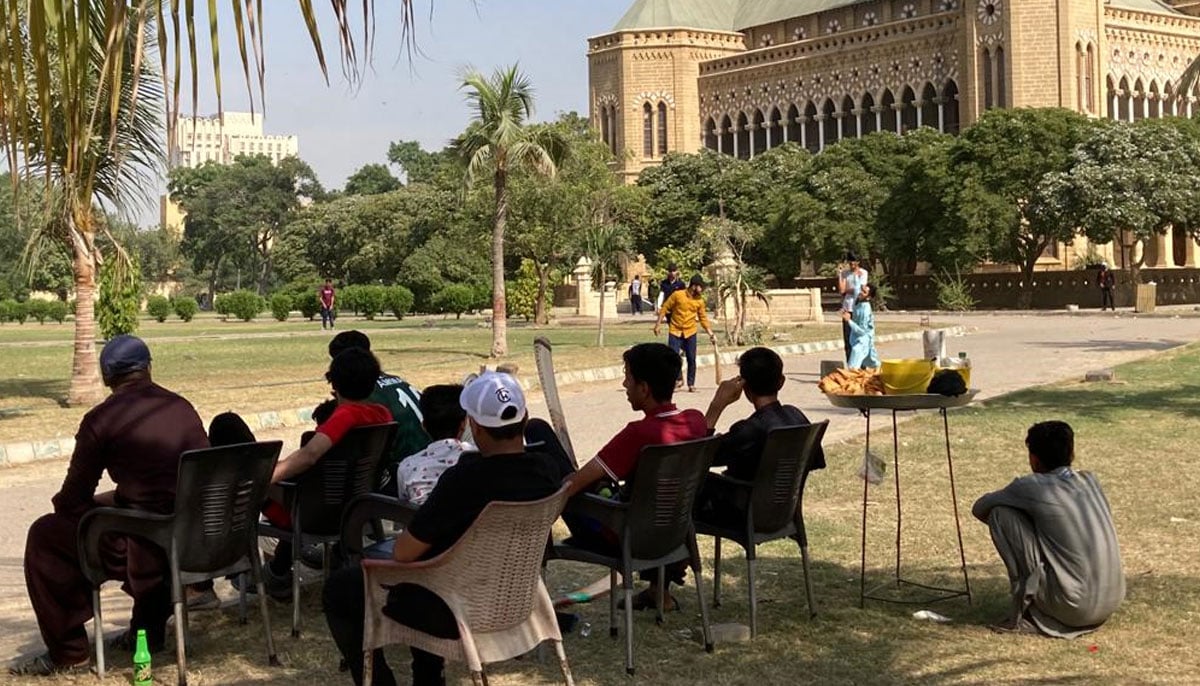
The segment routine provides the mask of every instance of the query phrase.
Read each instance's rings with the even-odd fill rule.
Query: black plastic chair
[[[406,527],[418,509],[407,501],[394,497],[377,494],[369,494],[357,498],[347,506],[343,519],[340,543],[343,552],[353,561],[364,559],[391,559],[391,540],[381,537],[379,522],[388,521],[400,524]],[[373,532],[367,536],[368,527]],[[368,540],[373,540],[369,545],[364,543]]]
[[[241,444],[184,452],[180,458],[174,514],[158,514],[124,508],[99,507],[90,511],[81,519],[78,531],[80,560],[85,577],[94,585],[93,598],[97,671],[103,681],[105,673],[100,587],[107,579],[101,559],[101,540],[110,534],[137,536],[161,547],[168,556],[174,611],[179,685],[187,684],[186,642],[187,616],[185,593],[187,585],[249,570],[258,589],[270,665],[278,665],[271,632],[256,531],[260,504],[265,500],[271,476],[283,445],[280,441]]]
[[[695,499],[714,456],[717,443],[715,438],[709,437],[692,441],[643,448],[630,484],[628,501],[617,501],[590,494],[581,494],[568,501],[565,512],[590,517],[618,535],[620,551],[615,557],[563,542],[551,544],[548,559],[574,560],[610,568],[610,636],[617,637],[616,573],[621,572],[626,619],[626,670],[629,675],[634,675],[632,630],[633,624],[633,573],[649,569],[658,569],[660,594],[657,619],[661,624],[664,588],[663,566],[686,560],[690,563],[701,609],[705,649],[711,653],[713,649],[707,606],[702,589],[701,565],[692,519]]]
[[[801,554],[807,602],[811,618],[816,615],[810,574],[807,540],[802,509],[803,490],[809,470],[809,464],[827,429],[828,421],[813,424],[778,428],[769,432],[754,481],[745,481],[714,473],[708,474],[708,488],[721,491],[722,501],[735,505],[738,523],[718,513],[712,519],[703,511],[696,513],[695,523],[697,534],[714,536],[714,607],[720,606],[721,560],[721,539],[729,539],[746,549],[751,637],[757,634],[757,601],[755,581],[756,561],[756,548],[758,544],[790,537],[798,543]]]
[[[258,525],[258,535],[292,542],[292,637],[300,635],[300,588],[298,576],[295,571],[299,563],[299,554],[303,546],[318,544],[324,546],[323,572],[327,574],[330,566],[330,545],[340,540],[342,521],[347,505],[356,498],[374,492],[377,481],[378,463],[389,449],[398,425],[393,423],[364,426],[352,429],[308,470],[292,481],[280,481],[284,505],[289,510],[292,522],[291,529],[277,527],[265,521]],[[315,432],[305,432],[301,440],[302,446],[312,438]]]

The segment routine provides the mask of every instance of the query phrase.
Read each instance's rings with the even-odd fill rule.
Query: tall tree
[[[401,187],[400,181],[394,177],[385,165],[379,164],[366,164],[354,172],[347,180],[344,191],[348,195],[372,195],[390,192]]]
[[[397,141],[390,144],[387,155],[388,161],[403,170],[407,185],[437,183],[439,179],[454,163],[454,154],[447,150],[432,152],[425,151],[417,141]]]
[[[510,173],[520,169],[536,170],[540,174],[553,177],[566,151],[565,141],[553,128],[527,126],[533,111],[533,88],[528,78],[515,65],[494,72],[490,77],[471,70],[464,77],[461,85],[473,117],[467,129],[455,142],[453,148],[467,166],[467,177],[470,182],[490,174],[494,191],[494,210],[492,220],[492,270],[493,336],[491,356],[499,357],[508,355],[505,289],[504,239],[508,215],[508,186]]]
[[[611,222],[605,209],[598,208],[597,222],[587,228],[584,234],[585,242],[585,253],[591,261],[591,276],[593,288],[600,294],[597,339],[597,346],[603,347],[605,343],[605,317],[607,284],[610,276],[614,276],[619,273],[621,258],[627,253],[628,235],[624,228]]]

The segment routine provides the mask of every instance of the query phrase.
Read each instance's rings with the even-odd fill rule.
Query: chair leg
[[[180,600],[175,600],[174,605],[176,647],[176,657],[178,676],[178,682],[179,686],[186,686],[187,682],[187,664],[185,643],[186,625],[187,621],[185,617],[184,608],[184,603]]]
[[[365,650],[363,653],[363,686],[372,686],[373,680],[373,650]]]
[[[632,582],[633,574],[628,572],[623,575],[624,600],[625,604],[625,635],[626,671],[629,676],[633,676],[635,672],[633,658],[633,595]]]
[[[473,686],[485,686],[485,683],[482,672],[474,672],[474,670],[471,674]]]
[[[713,601],[713,607],[718,609],[721,605],[720,600],[721,572],[721,543],[722,539],[719,537],[715,537],[714,550],[714,578]]]
[[[665,568],[660,566],[657,571],[657,591],[656,623],[660,626],[664,624],[664,611],[666,595],[665,582]]]
[[[486,671],[481,669],[479,673],[482,682],[482,686],[490,686]]]
[[[817,614],[814,600],[813,589],[810,573],[810,568],[808,550],[808,545],[802,545],[801,548],[802,565],[803,569],[806,595],[810,619],[815,618]]]
[[[748,584],[749,600],[750,630],[751,638],[755,638],[757,631],[757,606],[756,583],[756,559],[752,556],[748,556],[747,561],[747,580]]]
[[[698,600],[701,612],[703,637],[706,652],[712,653],[714,649],[709,614],[702,587],[702,575],[701,568],[698,562],[698,556],[694,556],[691,565],[694,580],[696,587]]]
[[[610,637],[615,638],[618,636],[617,614],[617,573],[613,569],[610,573],[610,587],[609,591],[610,605]]]
[[[104,680],[106,671],[103,629],[103,621],[100,596],[100,587],[98,586],[93,589],[94,640],[96,656],[97,670],[98,676],[100,680]]]
[[[248,624],[248,618],[246,586],[248,578],[246,573],[243,572],[238,575],[239,585],[238,583],[239,593],[238,601],[239,613],[239,624],[244,625]]]
[[[574,686],[574,681],[562,641],[554,641],[555,650],[560,663],[560,668],[566,684],[566,686]]]
[[[256,541],[251,548],[250,555],[251,559],[252,573],[258,591],[259,601],[262,616],[268,654],[268,665],[273,666],[281,666],[277,656],[273,639],[268,603],[263,578],[261,552]],[[245,603],[245,593],[243,589],[241,594],[243,607]],[[245,590],[246,586],[244,582],[241,586]]]
[[[301,549],[302,541],[301,537],[298,535],[293,537],[292,542],[292,565],[291,569],[292,583],[292,600],[293,606],[292,617],[292,638],[299,638],[300,634],[300,587],[297,571],[299,564],[299,554]]]

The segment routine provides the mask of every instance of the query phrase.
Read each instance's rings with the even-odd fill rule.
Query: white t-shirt
[[[853,270],[846,270],[842,275],[847,287],[847,292],[842,295],[842,310],[845,311],[853,312],[858,297],[861,293],[862,287],[868,283],[868,274],[867,270],[860,267],[856,272]]]
[[[397,483],[399,497],[416,506],[422,505],[434,488],[443,472],[456,464],[462,453],[475,450],[474,445],[453,438],[434,441],[424,449],[402,460],[397,467]]]

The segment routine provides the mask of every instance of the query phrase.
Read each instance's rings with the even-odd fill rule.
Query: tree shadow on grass
[[[0,380],[0,399],[27,398],[42,398],[51,400],[61,406],[65,407],[65,400],[69,385],[69,379],[10,379]],[[5,400],[6,405],[0,406],[0,420],[19,416],[22,412],[23,408],[7,405],[12,400]]]
[[[1050,341],[1032,342],[1034,346],[1051,349],[1070,348],[1099,353],[1112,352],[1162,351],[1185,345],[1192,341],[1182,340],[1156,339],[1136,340],[1110,339],[1081,339],[1073,341]]]
[[[1074,414],[1105,421],[1123,419],[1130,409],[1136,409],[1140,413],[1158,413],[1176,418],[1181,415],[1194,418],[1200,417],[1200,384],[1179,384],[1170,386],[1142,388],[1114,385],[1097,385],[1025,390],[986,403],[989,410],[1009,408],[1026,410],[1031,408],[1052,410],[1056,412],[1069,411]]]

